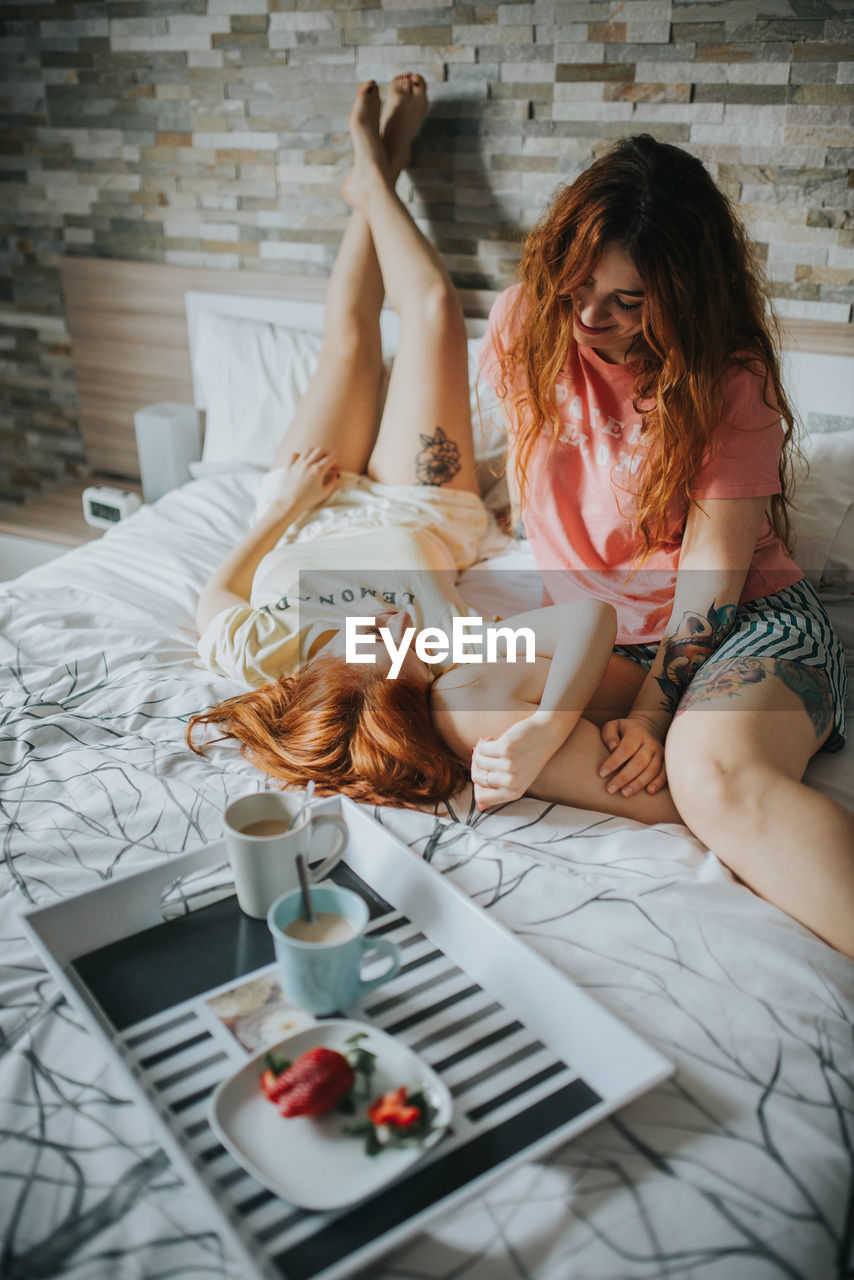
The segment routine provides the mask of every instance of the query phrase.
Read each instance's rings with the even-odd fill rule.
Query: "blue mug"
[[[369,992],[398,973],[401,963],[399,947],[384,939],[363,936],[369,920],[368,904],[356,892],[331,884],[323,884],[310,889],[315,921],[310,925],[304,918],[301,890],[284,893],[270,907],[267,918],[273,940],[284,995],[293,1006],[318,1016],[344,1011]],[[360,976],[365,956],[370,953],[381,953],[390,956],[391,964],[380,976],[367,980]]]

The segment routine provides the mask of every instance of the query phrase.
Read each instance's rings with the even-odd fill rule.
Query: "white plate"
[[[289,1036],[252,1059],[218,1086],[210,1105],[209,1120],[220,1141],[250,1174],[280,1197],[298,1207],[311,1210],[337,1209],[363,1199],[404,1174],[443,1133],[451,1119],[452,1103],[449,1091],[437,1074],[409,1048],[377,1028],[351,1020],[327,1020]],[[265,1053],[283,1054],[291,1060],[319,1044],[346,1053],[348,1038],[359,1031],[368,1037],[358,1044],[377,1056],[369,1097],[359,1101],[354,1116],[335,1111],[323,1116],[283,1118],[262,1092],[259,1081],[265,1068]],[[344,1133],[344,1125],[363,1117],[368,1105],[380,1095],[405,1084],[410,1092],[423,1091],[437,1110],[433,1129],[421,1146],[385,1149],[373,1157],[366,1155],[363,1138]]]

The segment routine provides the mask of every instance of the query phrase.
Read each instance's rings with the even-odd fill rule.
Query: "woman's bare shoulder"
[[[518,721],[529,716],[539,703],[548,663],[539,658],[533,663],[460,664],[443,673],[433,684],[431,695],[431,714],[437,730],[452,750],[462,758],[467,759],[477,741],[484,737],[497,737]]]

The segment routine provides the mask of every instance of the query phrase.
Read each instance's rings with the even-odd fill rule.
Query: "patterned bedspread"
[[[487,815],[476,814],[466,793],[433,815],[386,809],[373,813],[406,843],[677,1063],[673,1078],[549,1158],[516,1170],[371,1269],[376,1278],[496,1280],[626,1277],[719,1280],[815,1279],[851,1275],[854,1223],[854,966],[740,884],[681,826],[650,827],[528,799]],[[143,511],[99,540],[0,588],[2,885],[0,1217],[4,1238],[0,1275],[16,1280],[239,1276],[210,1213],[172,1171],[145,1110],[131,1102],[126,1082],[65,1003],[23,935],[18,910],[74,894],[219,838],[225,802],[258,786],[258,776],[231,748],[217,747],[206,761],[190,755],[182,740],[188,715],[231,691],[194,663],[194,609],[199,587],[245,527],[258,476],[248,473],[200,480]],[[811,781],[854,807],[850,748],[811,766]]]

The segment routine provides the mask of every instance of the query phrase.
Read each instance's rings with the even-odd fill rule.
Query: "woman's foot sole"
[[[423,77],[416,73],[406,72],[393,77],[380,118],[380,133],[392,171],[395,176],[410,163],[413,142],[427,111],[427,85]]]

